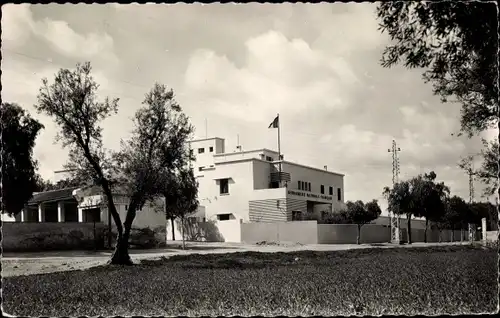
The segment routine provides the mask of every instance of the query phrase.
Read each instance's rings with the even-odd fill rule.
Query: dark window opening
[[[311,183],[308,183],[308,191],[311,192]]]
[[[203,148],[198,148],[198,153],[201,154],[205,152],[205,149]]]
[[[230,215],[232,214],[221,214],[217,215],[217,217],[219,221],[223,221],[230,220]]]
[[[202,166],[198,168],[199,171],[203,171],[204,167]]]
[[[324,185],[322,185],[321,184],[320,189],[321,194],[324,194]]]
[[[271,182],[270,184],[270,188],[279,188],[279,182]]]
[[[92,208],[90,209],[84,209],[83,212],[83,222],[101,222],[101,213],[100,208]]]
[[[337,192],[338,201],[341,201],[341,189],[339,188],[338,187]]]
[[[333,195],[333,187],[330,186],[329,189],[329,195]]]
[[[273,160],[273,158],[269,156],[266,156],[266,161],[272,162]]]
[[[209,152],[213,152],[213,147],[209,147]]]
[[[301,190],[301,181],[298,181],[298,189]]]
[[[220,194],[228,194],[229,192],[229,179],[220,179]]]

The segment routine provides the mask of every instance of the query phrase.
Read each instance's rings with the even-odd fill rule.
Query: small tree
[[[449,188],[443,182],[439,183],[434,182],[437,177],[433,170],[430,173],[418,176],[410,180],[413,190],[415,207],[414,215],[417,217],[424,217],[426,221],[426,224],[424,232],[424,242],[427,242],[427,233],[429,221],[437,221],[446,213],[446,200],[449,194]]]
[[[361,230],[362,226],[378,218],[381,214],[381,210],[376,199],[365,204],[359,200],[355,202],[348,201],[346,204],[346,219],[350,221],[350,223],[357,225],[357,244],[360,244],[360,238]]]
[[[183,247],[185,246],[184,237],[184,220],[185,216],[196,211],[199,205],[198,196],[198,183],[191,168],[183,167],[174,175],[170,175],[165,183],[166,186],[163,191],[163,194],[165,198],[165,211],[167,221],[169,218],[173,221],[177,217],[181,218],[181,227],[183,239]],[[172,232],[174,232],[174,225],[172,221]]]
[[[37,176],[36,174],[37,162],[33,157],[33,150],[37,136],[40,131],[44,126],[24,111],[19,105],[11,103],[1,103],[1,149],[2,163],[1,202],[1,211],[6,211],[9,216],[16,215],[23,209],[24,205],[32,196],[37,189]]]
[[[453,196],[447,200],[446,208],[446,212],[441,221],[447,228],[451,229],[452,233],[452,242],[454,239],[454,230],[458,228],[463,228],[464,220],[470,217],[471,213],[470,208],[466,202],[461,198],[457,196]]]
[[[401,181],[401,182],[394,184],[393,188],[385,187],[383,191],[383,194],[386,198],[388,202],[388,210],[396,215],[406,215],[407,219],[407,224],[408,244],[412,244],[411,237],[411,217],[420,206],[421,204],[416,201],[415,198],[413,184],[409,181]]]

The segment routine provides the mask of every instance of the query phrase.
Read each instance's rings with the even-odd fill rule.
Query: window
[[[268,161],[272,162],[273,160],[273,158],[269,156],[266,156],[266,161]]]
[[[229,179],[220,179],[220,194],[229,194]]]
[[[205,149],[203,148],[198,148],[198,153],[201,154],[205,152]]]
[[[213,152],[213,147],[209,147],[209,152]]]
[[[298,181],[298,189],[301,190],[301,181]]]
[[[217,215],[217,217],[219,221],[223,221],[230,220],[230,215],[232,214],[221,214]]]
[[[324,185],[322,185],[321,184],[320,189],[321,194],[324,194]]]
[[[338,187],[337,192],[338,201],[341,201],[341,189],[339,188]]]
[[[333,195],[333,188],[331,185],[329,188],[329,195]]]
[[[308,191],[311,192],[311,183],[308,183]]]
[[[199,171],[203,171],[204,167],[205,166],[202,166],[198,168]]]

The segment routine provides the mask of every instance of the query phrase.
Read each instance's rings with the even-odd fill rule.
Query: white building
[[[290,221],[299,219],[307,213],[319,213],[326,211],[336,210],[342,207],[344,203],[344,183],[342,174],[298,164],[283,160],[279,160],[277,152],[266,149],[247,151],[226,152],[224,138],[208,138],[191,141],[191,148],[197,158],[194,167],[199,186],[198,197],[201,205],[205,207],[205,219],[214,221],[237,220],[244,222],[261,222]],[[281,164],[281,175],[279,172]]]

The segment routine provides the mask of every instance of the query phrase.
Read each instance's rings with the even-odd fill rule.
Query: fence
[[[34,223],[28,222],[24,223],[16,222],[4,222],[2,225],[2,247],[4,251],[9,252],[52,250],[91,249],[104,244],[104,237],[102,234],[106,227],[103,223],[96,223],[96,236],[94,237],[94,223]]]
[[[241,241],[245,243],[254,243],[264,241],[294,242],[304,244],[356,244],[358,232],[357,225],[353,224],[319,224],[315,221],[294,221],[292,222],[280,222],[268,223],[258,222],[241,224]],[[384,243],[390,241],[390,227],[376,224],[366,224],[361,227],[360,236],[360,243]],[[468,241],[468,231],[456,231],[444,230],[440,232],[437,230],[427,229],[427,242],[451,242]],[[425,229],[411,229],[412,238],[412,242],[424,242],[425,235]],[[403,242],[408,240],[406,229],[401,229],[402,238]],[[476,233],[476,240],[480,240],[480,233]]]

